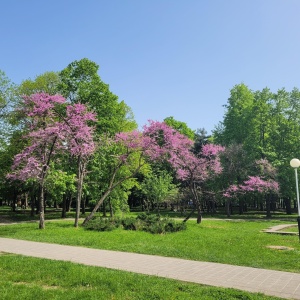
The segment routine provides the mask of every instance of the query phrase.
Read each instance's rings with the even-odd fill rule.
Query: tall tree
[[[15,127],[11,124],[10,120],[11,114],[16,104],[16,85],[12,83],[10,79],[6,75],[3,71],[0,70],[0,148],[5,147],[14,131]]]
[[[60,92],[58,88],[60,83],[60,78],[57,72],[46,72],[42,74],[37,76],[36,76],[34,80],[29,79],[22,81],[18,88],[18,94],[22,96],[25,95],[29,96],[30,95],[38,93],[46,93],[50,95],[54,95]]]
[[[46,178],[51,161],[56,151],[60,149],[67,150],[80,161],[94,150],[94,145],[91,136],[92,129],[87,125],[88,120],[93,120],[94,116],[86,111],[86,107],[82,104],[67,105],[65,114],[63,110],[65,102],[65,98],[59,95],[52,96],[44,93],[40,93],[29,96],[24,96],[23,106],[20,108],[27,117],[27,126],[29,133],[25,136],[29,141],[29,145],[20,153],[15,156],[13,167],[13,172],[8,175],[9,179],[25,181],[29,179],[34,179],[39,183],[40,189],[39,205],[40,217],[39,229],[45,229],[44,202],[44,195]],[[78,194],[81,194],[80,185],[82,185],[81,169],[77,177],[79,187]],[[79,222],[76,214],[75,224]],[[79,169],[81,165],[79,162]]]
[[[82,198],[83,182],[86,171],[87,163],[90,156],[94,151],[95,147],[92,136],[93,130],[88,124],[89,121],[95,121],[95,114],[88,112],[86,106],[78,103],[78,104],[69,105],[66,109],[66,115],[61,126],[61,133],[65,136],[67,143],[68,150],[72,157],[75,157],[77,161],[77,197],[76,206],[75,227],[78,227],[81,200]]]
[[[194,154],[191,148],[190,149],[186,148],[172,156],[170,160],[172,166],[176,169],[177,177],[182,181],[186,183],[189,189],[193,202],[195,209],[197,209],[197,223],[201,223],[202,219],[203,193],[207,191],[205,185],[207,181],[217,175],[221,174],[222,170],[220,159],[220,153],[225,149],[219,145],[207,144],[202,147],[202,152],[198,155]],[[190,217],[188,216],[185,221]]]
[[[226,110],[223,121],[219,125],[213,133],[214,135],[214,142],[222,145],[226,146],[233,143],[239,144],[243,144],[249,135],[252,129],[253,125],[252,113],[253,109],[254,97],[253,92],[244,84],[240,84],[233,87],[230,92],[230,96],[227,102],[224,106]]]
[[[133,115],[129,107],[123,101],[119,102],[118,97],[109,90],[109,86],[103,82],[98,74],[99,65],[85,58],[78,61],[75,61],[71,63],[59,73],[61,82],[59,86],[60,92],[72,103],[82,103],[88,106],[88,108],[96,113],[97,121],[96,128],[96,132],[100,134],[114,134],[123,131],[129,131],[136,128],[136,124],[133,119]]]
[[[173,197],[178,194],[178,190],[177,186],[173,182],[173,177],[165,171],[157,175],[152,173],[148,174],[148,175],[140,185],[142,193],[146,196],[147,200],[149,200],[153,207],[156,203],[157,212],[159,212],[159,204],[164,201],[168,198]],[[149,209],[149,204],[148,207]]]
[[[44,205],[44,198],[45,180],[50,163],[55,150],[56,145],[60,137],[60,133],[59,126],[57,126],[56,118],[53,110],[56,104],[64,103],[64,98],[61,96],[50,96],[46,94],[34,94],[33,96],[24,96],[24,106],[21,108],[28,118],[28,126],[31,130],[26,137],[30,140],[30,145],[25,148],[21,153],[15,156],[13,167],[13,172],[9,175],[9,179],[25,181],[31,178],[36,179],[39,183],[40,188],[39,203],[40,221],[39,226],[40,230],[45,228]]]
[[[285,200],[287,208],[290,207],[290,200],[294,195],[293,189],[290,188],[293,177],[292,172],[287,171],[290,159],[294,157],[300,157],[300,143],[299,138],[300,132],[300,94],[299,90],[295,88],[289,93],[284,89],[278,90],[277,93],[272,93],[268,88],[254,92],[248,89],[244,84],[235,86],[232,90],[226,106],[226,110],[223,122],[216,129],[213,135],[214,141],[227,146],[237,142],[242,145],[247,154],[248,160],[252,162],[259,159],[265,158],[279,170],[278,178],[281,190],[281,194]]]

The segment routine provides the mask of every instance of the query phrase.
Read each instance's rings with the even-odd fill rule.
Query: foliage
[[[63,96],[67,98],[72,103],[81,103],[85,105],[96,114],[97,121],[96,126],[96,133],[113,135],[118,132],[123,131],[128,131],[132,130],[136,127],[131,110],[123,101],[119,102],[118,97],[111,92],[108,85],[103,82],[97,72],[98,72],[99,67],[96,63],[85,58],[78,61],[75,60],[59,73],[60,80],[59,89]]]
[[[20,109],[27,118],[27,126],[29,133],[25,136],[29,141],[29,145],[20,153],[15,156],[12,168],[12,173],[8,174],[8,179],[24,181],[31,179],[39,183],[40,187],[39,207],[40,211],[40,228],[44,228],[44,196],[45,182],[51,161],[58,150],[63,151],[67,150],[72,155],[79,159],[79,167],[83,166],[80,163],[94,151],[94,145],[92,137],[92,129],[87,123],[94,120],[94,114],[88,112],[85,106],[82,104],[66,105],[65,115],[61,112],[61,108],[64,108],[65,102],[65,98],[59,95],[52,96],[44,93],[40,93],[22,97],[24,100]],[[78,182],[82,187],[82,176],[83,172],[78,172]],[[79,186],[76,190],[80,191]]]
[[[9,177],[13,179],[18,179],[24,181],[30,178],[41,180],[49,165],[50,154],[55,153],[56,148],[65,150],[68,149],[72,155],[89,155],[94,149],[91,133],[91,128],[86,124],[88,120],[93,120],[93,114],[86,112],[86,108],[82,104],[68,105],[66,108],[66,117],[62,117],[56,110],[56,105],[65,103],[65,99],[58,95],[52,96],[42,93],[29,96],[24,96],[24,101],[22,109],[28,117],[28,127],[31,131],[24,138],[28,139],[32,143],[19,154],[15,156],[13,167],[14,172]],[[61,118],[58,122],[57,118]]]
[[[100,218],[95,218],[93,219],[88,223],[84,226],[87,230],[106,231],[110,231],[119,227],[120,227],[121,223],[121,219],[117,218],[118,217],[110,218],[106,218],[98,217]]]
[[[180,153],[184,150],[192,145],[192,141],[165,124],[165,123],[150,121],[148,125],[144,126],[143,132],[135,131],[117,133],[114,138],[107,143],[112,146],[107,149],[118,149],[118,152],[113,155],[110,161],[110,174],[107,186],[103,191],[101,197],[91,213],[84,219],[84,224],[90,221],[105,199],[109,196],[114,189],[128,180],[132,180],[146,165],[146,160],[153,161],[167,161],[169,162],[176,157],[176,153]],[[124,169],[127,173],[123,173]]]
[[[33,94],[42,93],[46,93],[50,95],[54,95],[58,93],[59,93],[58,87],[60,83],[60,79],[57,73],[55,72],[46,72],[43,74],[39,75],[33,80],[29,79],[22,81],[22,82],[18,88],[18,94],[22,96],[25,95],[29,96]]]
[[[89,230],[104,231],[110,231],[119,227],[122,226],[123,229],[128,230],[136,230],[149,232],[155,234],[163,234],[171,232],[175,232],[186,229],[186,223],[179,223],[172,219],[168,218],[162,218],[158,215],[143,214],[143,213],[134,218],[126,218],[122,219],[117,217],[109,218],[104,218],[102,217],[93,219],[88,223],[84,227]]]
[[[15,106],[17,101],[16,96],[16,86],[9,79],[4,72],[0,70],[0,149],[5,148],[15,129],[15,126],[11,122],[11,115]]]
[[[220,158],[220,153],[224,151],[224,147],[217,145],[207,144],[202,147],[201,153],[197,155],[190,149],[181,151],[178,155],[171,157],[171,165],[176,169],[177,178],[184,182],[188,188],[194,206],[197,211],[198,215],[197,219],[197,223],[201,223],[202,207],[203,197],[202,196],[204,192],[213,192],[211,188],[210,191],[205,190],[210,186],[206,184],[212,179],[222,173],[222,168]]]
[[[246,153],[248,160],[252,165],[255,160],[266,159],[278,170],[278,177],[280,188],[280,194],[287,200],[294,196],[295,192],[293,187],[293,173],[289,168],[289,161],[294,157],[298,157],[300,145],[299,141],[300,127],[300,105],[300,91],[295,87],[291,92],[281,89],[274,94],[267,88],[260,91],[252,91],[244,84],[240,84],[233,87],[230,92],[230,96],[225,106],[226,110],[223,120],[215,130],[213,134],[214,141],[228,147],[233,144],[238,144],[243,145],[243,149]]]
[[[155,203],[158,207],[160,203],[171,198],[173,198],[178,194],[178,190],[177,186],[172,183],[173,181],[173,177],[165,171],[164,171],[157,175],[153,174],[151,174],[147,175],[145,179],[143,181],[140,186],[142,193],[146,196],[147,200],[151,202],[153,204]]]
[[[75,192],[76,190],[75,182],[76,178],[76,174],[66,174],[68,173],[61,170],[59,170],[55,169],[54,165],[52,164],[49,169],[47,179],[46,177],[45,187],[47,191],[47,193],[51,195],[51,198],[57,202],[59,205],[62,201],[62,196],[67,192]]]
[[[269,193],[279,193],[279,184],[273,179],[277,176],[275,170],[266,159],[262,159],[255,162],[256,167],[258,167],[260,171],[258,173],[256,170],[255,174],[260,174],[257,176],[248,176],[247,180],[244,180],[240,185],[234,184],[229,186],[227,190],[225,191],[224,196],[229,198],[236,197],[240,193],[242,194],[246,192],[256,192],[264,194]]]
[[[171,116],[164,119],[164,123],[176,130],[180,133],[184,135],[190,139],[193,140],[195,139],[195,132],[187,126],[187,124],[183,122],[175,120],[173,116]]]

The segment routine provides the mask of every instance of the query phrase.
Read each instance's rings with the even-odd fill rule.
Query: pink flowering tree
[[[145,165],[149,161],[167,161],[175,170],[178,178],[183,181],[188,183],[192,194],[194,203],[199,212],[199,221],[201,221],[201,202],[198,195],[201,184],[213,176],[219,174],[222,170],[219,158],[219,154],[224,148],[214,145],[204,145],[201,155],[197,156],[193,154],[192,149],[193,142],[186,137],[162,122],[150,121],[148,125],[144,126],[142,132],[135,131],[129,132],[123,132],[116,135],[114,139],[109,142],[112,149],[118,149],[114,153],[110,153],[110,157],[114,157],[114,161],[110,166],[110,177],[108,187],[103,191],[99,200],[91,213],[86,218],[83,224],[86,224],[93,216],[103,202],[117,186],[121,185],[125,181],[133,178]],[[127,170],[126,174],[123,170],[126,165]]]
[[[180,153],[176,153],[171,156],[170,162],[176,171],[177,177],[188,186],[192,199],[194,206],[197,211],[197,223],[201,223],[202,217],[202,200],[206,182],[221,174],[222,170],[220,159],[220,154],[225,149],[221,146],[212,144],[208,144],[203,146],[201,151],[199,154],[195,154],[188,148],[184,149]],[[186,221],[194,211],[184,220]]]
[[[151,147],[146,152],[152,160],[155,159],[167,161],[175,171],[178,179],[187,185],[191,194],[194,206],[198,213],[197,222],[200,223],[202,218],[202,196],[204,189],[204,184],[209,180],[220,174],[222,172],[222,168],[220,160],[220,154],[225,150],[222,146],[210,144],[204,145],[201,151],[198,155],[193,152],[193,142],[185,136],[163,123],[151,121],[149,126],[144,127],[144,134],[151,139],[150,140]],[[190,217],[188,216],[185,221]]]
[[[271,217],[270,200],[271,195],[278,194],[279,192],[279,184],[275,179],[276,175],[276,171],[269,162],[265,159],[255,161],[254,167],[254,172],[258,175],[252,176],[248,176],[248,179],[244,180],[240,185],[232,184],[224,191],[223,196],[229,199],[236,199],[245,194],[252,193],[256,194],[256,195],[260,194],[264,197],[266,201],[266,205],[267,217]]]
[[[267,217],[271,217],[271,199],[272,195],[280,193],[279,192],[279,186],[278,182],[273,179],[269,179],[263,178],[259,176],[249,176],[248,180],[244,181],[243,185],[240,186],[241,190],[246,193],[252,192],[261,194],[265,199],[266,207],[266,215]]]
[[[63,97],[58,95],[52,96],[42,93],[23,97],[23,106],[20,110],[24,113],[27,118],[27,128],[29,132],[25,137],[28,141],[29,145],[20,153],[15,156],[11,173],[6,176],[10,179],[13,180],[27,181],[29,179],[33,179],[38,182],[40,186],[39,205],[40,219],[39,228],[43,229],[45,227],[44,222],[44,196],[45,180],[51,159],[55,153],[59,140],[61,140],[60,125],[57,121],[57,117],[53,111],[56,106],[65,102]]]
[[[20,153],[15,156],[12,171],[7,177],[11,180],[17,180],[26,181],[30,179],[36,181],[40,185],[39,204],[40,219],[39,226],[40,230],[45,228],[44,201],[45,181],[50,164],[56,153],[67,150],[73,155],[77,157],[84,157],[90,154],[94,147],[91,138],[92,129],[87,126],[87,121],[93,119],[93,116],[84,109],[86,108],[79,106],[65,106],[65,98],[59,95],[52,96],[44,93],[40,93],[23,97],[23,106],[19,109],[26,117],[26,128],[29,133],[23,137],[28,139],[28,146]],[[61,112],[66,107],[66,114]]]
[[[80,104],[74,104],[66,107],[66,115],[63,119],[61,123],[61,132],[65,138],[66,147],[71,156],[76,158],[77,164],[77,188],[76,209],[75,222],[74,226],[78,228],[78,224],[80,213],[80,206],[82,197],[83,183],[84,177],[86,173],[86,168],[88,161],[89,157],[94,153],[95,149],[95,145],[93,141],[93,127],[89,126],[89,121],[96,121],[95,114],[87,111],[86,105]]]
[[[138,172],[142,171],[148,161],[171,161],[174,156],[191,147],[192,143],[190,140],[162,122],[150,121],[148,125],[144,126],[142,132],[137,131],[127,132],[123,132],[115,135],[114,139],[110,140],[108,143],[111,150],[110,154],[111,162],[109,168],[110,169],[109,182],[106,188],[102,193],[93,210],[86,218],[82,224],[85,224],[92,219],[95,213],[99,208],[103,202],[111,193],[115,189],[127,180],[130,180],[136,176]]]

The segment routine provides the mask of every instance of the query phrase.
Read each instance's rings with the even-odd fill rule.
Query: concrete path
[[[292,227],[297,227],[297,224],[280,224],[282,225],[277,225],[270,228],[268,228],[261,231],[268,233],[273,233],[285,235],[298,235],[298,232],[293,232],[283,231],[284,229]]]
[[[49,259],[57,260],[61,260],[88,265],[109,268],[162,277],[172,278],[183,281],[198,283],[214,286],[239,289],[251,292],[258,292],[288,299],[300,299],[300,274],[237,266],[215,263],[193,261],[175,258],[130,253],[114,251],[102,250],[80,247],[27,241],[5,238],[0,238],[0,252],[4,252]]]

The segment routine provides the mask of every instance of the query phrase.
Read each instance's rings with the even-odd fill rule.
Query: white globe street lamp
[[[297,169],[300,167],[300,160],[295,158],[290,161],[290,164],[293,169],[294,168],[295,171],[296,187],[297,200],[298,214],[297,220],[298,224],[299,239],[300,241],[300,211],[299,196],[298,179]]]

